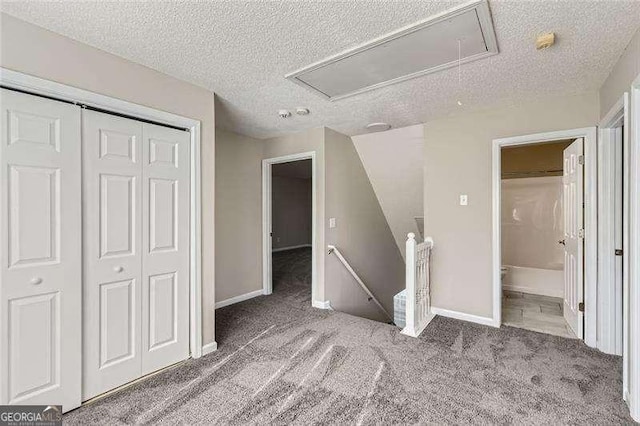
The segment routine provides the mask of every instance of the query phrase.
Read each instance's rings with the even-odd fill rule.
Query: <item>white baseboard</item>
[[[493,318],[479,316],[456,311],[454,311],[436,307],[432,307],[430,311],[434,314],[446,317],[460,320],[475,323],[494,327],[499,328],[499,324],[496,325]]]
[[[215,309],[221,308],[227,306],[247,300],[264,294],[263,289],[258,290],[247,293],[227,299],[215,303]]]
[[[320,309],[333,310],[330,304],[330,301],[321,301],[313,300],[312,303],[312,307]]]
[[[562,290],[562,288],[560,292],[552,291],[547,291],[546,289],[542,289],[535,287],[519,286],[515,285],[503,284],[502,286],[503,290],[518,292],[536,295],[546,296],[560,298],[564,297]]]
[[[284,251],[297,249],[302,248],[312,248],[312,244],[303,244],[301,245],[300,245],[285,247],[274,249],[272,249],[272,253],[275,252],[279,252]]]
[[[203,346],[202,349],[202,356],[204,356],[217,350],[217,342],[214,341]]]

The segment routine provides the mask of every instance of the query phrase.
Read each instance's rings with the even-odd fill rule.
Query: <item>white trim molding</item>
[[[285,247],[274,249],[272,249],[272,253],[286,251],[293,250],[301,248],[312,248],[312,244],[300,244],[302,245],[298,245]]]
[[[201,173],[200,169],[201,159],[201,125],[200,121],[111,97],[14,71],[0,67],[0,81],[4,86],[35,94],[86,105],[130,116],[189,129],[191,136],[191,154],[190,229],[190,352],[192,358],[200,358],[202,349],[202,323],[201,256]]]
[[[248,300],[256,297],[264,295],[263,289],[253,291],[226,299],[215,303],[215,309],[217,309]]]
[[[437,307],[431,307],[431,312],[432,314],[450,318],[479,324],[494,327],[499,327],[500,323],[496,326],[493,318],[480,316],[475,315],[457,311],[455,311]]]
[[[597,271],[597,148],[596,141],[597,131],[596,127],[583,128],[549,132],[497,139],[493,140],[492,151],[492,191],[493,195],[492,212],[492,228],[493,310],[492,326],[500,327],[502,314],[501,251],[501,225],[500,221],[501,207],[501,148],[507,146],[526,145],[568,139],[584,138],[585,173],[584,180],[585,184],[584,209],[585,242],[584,301],[585,305],[584,320],[584,342],[591,347],[596,347]]]
[[[628,310],[629,330],[628,346],[629,378],[628,384],[629,388],[628,400],[631,416],[640,423],[640,75],[638,75],[632,84],[631,93],[630,120],[631,127],[630,150],[630,199],[629,226],[630,230],[629,241],[629,306]]]
[[[284,156],[265,159],[262,162],[262,251],[263,278],[262,280],[263,290],[263,294],[268,295],[272,294],[272,254],[275,250],[272,249],[272,173],[272,165],[310,159],[312,163],[312,279],[312,295],[316,295],[318,282],[317,254],[320,253],[319,240],[318,224],[317,220],[318,214],[317,210],[319,205],[318,198],[318,186],[316,152],[310,151]]]
[[[624,313],[623,302],[628,297],[626,293],[628,285],[628,246],[629,158],[629,94],[625,92],[599,124],[598,151],[598,235],[597,271],[598,276],[597,295],[598,301],[597,348],[605,353],[623,355],[623,331],[626,314]],[[616,206],[622,204],[622,229],[616,229]],[[616,232],[622,231],[621,247],[616,247]],[[614,252],[619,248],[623,248],[622,265]],[[622,171],[616,162],[622,152]],[[628,372],[625,365],[623,376],[626,384]],[[622,271],[622,282],[618,279]],[[623,188],[618,188],[621,181]]]
[[[312,303],[312,307],[320,309],[331,310],[333,310],[333,308],[332,308],[329,300],[325,301],[321,301],[313,300]]]
[[[201,350],[202,356],[204,356],[210,353],[217,351],[217,342],[213,342],[203,345]]]

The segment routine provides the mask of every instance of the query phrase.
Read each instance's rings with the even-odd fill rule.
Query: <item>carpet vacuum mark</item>
[[[274,258],[274,293],[216,310],[216,333],[219,350],[197,360],[191,360],[66,414],[63,422],[70,424],[133,424],[137,423],[188,424],[408,424],[633,424],[622,398],[621,359],[589,348],[583,342],[509,327],[493,328],[437,316],[418,339],[401,335],[396,327],[340,313],[311,308],[310,295],[310,249],[278,253]]]

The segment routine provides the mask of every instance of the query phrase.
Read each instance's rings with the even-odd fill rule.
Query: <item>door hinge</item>
[[[584,312],[585,311],[585,307],[584,302],[580,302],[578,305],[578,309],[580,312]]]
[[[580,238],[584,238],[585,234],[585,233],[584,229],[579,229],[578,233],[578,237]]]
[[[615,256],[623,256],[623,250],[621,249],[615,249]]]
[[[585,162],[584,155],[579,155],[578,158],[578,164],[583,165],[584,165]]]

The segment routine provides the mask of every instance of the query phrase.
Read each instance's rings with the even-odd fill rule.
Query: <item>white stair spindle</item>
[[[434,316],[430,310],[430,285],[429,266],[431,250],[433,246],[433,241],[429,236],[423,243],[417,244],[414,233],[409,233],[406,244],[406,325],[401,333],[414,337],[418,337]]]

